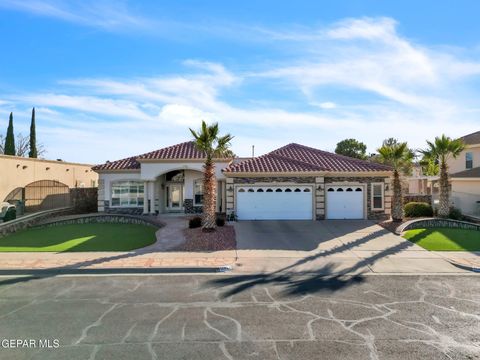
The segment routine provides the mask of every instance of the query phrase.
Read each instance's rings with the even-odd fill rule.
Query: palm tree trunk
[[[204,167],[205,168],[204,179],[204,190],[203,213],[203,229],[208,230],[212,230],[216,228],[216,187],[215,166],[212,160],[207,160]]]
[[[445,162],[442,162],[440,169],[440,177],[439,181],[440,189],[440,194],[438,214],[441,217],[448,217],[450,212],[449,191],[449,186],[447,166]]]
[[[397,170],[394,170],[393,183],[393,188],[392,211],[392,221],[402,221],[403,217],[403,207],[402,188],[399,173]]]

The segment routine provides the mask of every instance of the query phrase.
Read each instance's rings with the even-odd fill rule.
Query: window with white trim
[[[466,169],[472,169],[473,167],[473,153],[471,152],[466,152],[465,155],[465,161]]]
[[[144,202],[144,183],[139,181],[118,181],[111,184],[111,206],[126,207],[139,207],[143,206]]]
[[[371,186],[371,204],[372,210],[383,210],[384,208],[384,184],[382,183],[372,183]]]
[[[203,179],[196,179],[194,183],[194,205],[203,205],[204,189],[203,183]]]

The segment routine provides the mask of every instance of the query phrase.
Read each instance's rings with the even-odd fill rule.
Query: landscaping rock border
[[[64,208],[42,211],[37,213],[26,215],[10,221],[0,224],[0,238],[23,229],[30,228],[41,222],[49,219],[53,217],[57,217],[63,215],[69,214],[73,212],[73,208],[69,207]]]
[[[58,226],[62,225],[79,224],[104,223],[133,224],[152,226],[157,228],[161,228],[162,224],[151,219],[152,218],[131,215],[123,214],[95,214],[73,215],[61,218],[62,219],[51,219],[47,221],[40,223],[35,226],[37,228]]]
[[[456,228],[480,231],[480,224],[477,224],[469,222],[449,219],[437,218],[425,218],[421,219],[416,219],[408,221],[399,226],[394,232],[398,235],[407,230],[423,228]]]

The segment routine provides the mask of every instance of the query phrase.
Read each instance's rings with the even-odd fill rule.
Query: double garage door
[[[310,220],[314,218],[313,206],[314,202],[314,194],[312,186],[277,186],[273,187],[261,186],[245,186],[236,188],[236,201],[237,215],[239,220]],[[326,186],[326,219],[364,219],[364,191],[362,187],[348,186]]]
[[[313,217],[313,194],[311,186],[276,186],[274,187],[239,187],[236,191],[237,215],[239,220],[311,220]]]

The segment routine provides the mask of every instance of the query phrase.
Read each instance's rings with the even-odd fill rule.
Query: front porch
[[[108,183],[98,184],[104,187],[107,198],[104,202],[103,211],[110,213],[122,213],[152,215],[161,214],[194,214],[202,212],[203,200],[203,172],[198,170],[188,169],[181,169],[167,171],[155,177],[151,180],[141,180],[137,178],[128,179],[112,179]],[[224,180],[217,180],[217,213],[225,212],[225,190],[226,186]]]

